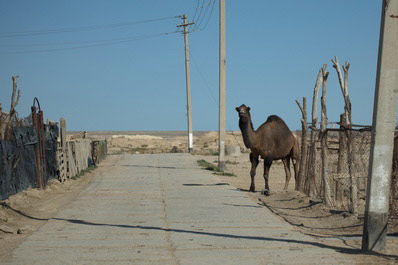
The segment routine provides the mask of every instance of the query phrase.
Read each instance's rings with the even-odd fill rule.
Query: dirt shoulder
[[[110,156],[96,168],[80,177],[75,179],[71,179],[63,183],[56,180],[51,180],[45,190],[31,189],[24,191],[10,197],[6,200],[0,201],[0,262],[6,260],[15,248],[21,243],[30,235],[58,213],[57,212],[64,208],[74,200],[92,181],[101,176],[102,172],[112,166],[121,157],[115,156]]]
[[[303,194],[294,190],[295,183],[293,175],[290,181],[288,190],[284,192],[285,175],[283,165],[280,161],[274,162],[271,169],[269,183],[271,191],[270,196],[263,196],[260,192],[264,186],[262,161],[258,167],[255,179],[256,189],[256,193],[249,193],[250,179],[249,173],[251,165],[249,161],[249,154],[246,153],[238,157],[227,157],[226,163],[227,167],[226,172],[234,174],[234,176],[219,176],[221,180],[243,191],[248,193],[251,198],[259,204],[265,206],[278,216],[292,225],[297,230],[305,234],[313,236],[324,243],[337,248],[348,249],[354,254],[360,255],[357,259],[360,265],[364,258],[383,264],[387,264],[398,263],[398,219],[391,219],[388,228],[388,238],[386,250],[381,253],[372,253],[368,255],[360,253],[362,237],[363,222],[363,218],[357,218],[344,211],[338,211],[326,208],[322,203],[312,200]],[[200,156],[198,155],[194,157],[198,160],[203,159],[217,166],[217,156]]]

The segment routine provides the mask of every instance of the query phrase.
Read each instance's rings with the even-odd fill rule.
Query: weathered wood
[[[307,132],[308,128],[306,106],[306,97],[303,97],[303,106],[300,105],[299,101],[295,100],[302,114],[302,118],[301,121],[302,125],[301,154],[299,168],[298,179],[296,185],[296,190],[303,192],[304,192],[305,188],[305,178],[308,176],[304,173],[306,173],[307,155]]]
[[[66,120],[62,118],[60,120],[60,147],[58,151],[58,162],[59,174],[58,179],[59,177],[60,182],[65,182],[69,176],[68,175],[68,156],[67,152],[66,133]]]
[[[321,85],[322,81],[322,68],[321,68],[318,73],[315,85],[313,94],[312,111],[312,125],[310,125],[314,128],[317,128],[317,122],[318,124],[317,115],[317,111],[318,99],[319,89]]]
[[[333,64],[333,66],[336,70],[338,77],[339,82],[343,97],[345,105],[344,107],[345,109],[345,113],[346,117],[347,125],[351,125],[351,103],[349,98],[348,87],[348,72],[350,65],[347,61],[343,67],[344,75],[344,79],[343,79],[337,56],[336,56],[331,60]]]
[[[309,189],[306,194],[312,197],[316,197],[318,192],[317,192],[315,180],[316,170],[316,142],[317,118],[317,109],[319,89],[322,82],[322,67],[318,73],[316,82],[314,88],[312,107],[312,122],[310,138],[311,143],[310,147],[309,162],[310,167],[308,176],[309,184]]]
[[[8,140],[12,138],[13,137],[12,128],[13,122],[15,121],[16,117],[16,111],[15,109],[19,101],[20,97],[20,92],[19,88],[17,91],[17,82],[18,76],[12,76],[13,86],[13,90],[11,100],[10,109],[9,113],[4,113],[3,114],[1,104],[0,107],[0,139],[3,140]]]
[[[327,132],[326,130],[327,126],[327,118],[326,97],[326,93],[327,79],[329,74],[326,70],[326,63],[322,69],[322,85],[321,108],[321,129],[320,133],[321,137],[321,152],[322,170],[322,174],[324,197],[325,203],[327,207],[333,207],[334,203],[333,202],[331,193],[330,182],[328,174],[328,155]]]
[[[342,77],[341,71],[338,63],[338,59],[336,56],[332,60],[333,66],[336,70],[338,77],[340,86],[343,96],[345,105],[344,108],[346,119],[347,128],[346,132],[347,144],[347,155],[348,169],[350,176],[350,212],[357,216],[358,214],[358,187],[357,180],[352,171],[352,152],[351,154],[352,146],[352,135],[351,126],[352,122],[351,105],[348,92],[348,72],[350,65],[347,61],[343,67],[344,75],[344,80]]]
[[[17,82],[16,82],[19,77],[20,76],[12,76],[13,86],[13,90],[11,103],[10,114],[13,112],[15,112],[15,108],[17,105],[19,101],[20,97],[20,91],[18,88],[18,92],[17,91]],[[16,93],[19,93],[17,94],[17,98],[15,100]]]
[[[348,169],[350,177],[350,212],[356,216],[358,216],[358,186],[357,179],[353,173],[352,150],[352,142],[353,138],[351,129],[346,131],[347,143],[347,151]]]
[[[345,131],[341,130],[339,133],[339,144],[338,159],[337,170],[337,174],[341,174],[343,170],[344,157],[346,156],[346,144]],[[335,185],[336,189],[335,191],[336,197],[336,206],[340,208],[343,206],[343,196],[344,192],[342,183],[337,181]],[[344,113],[340,115],[340,129],[342,129],[346,127],[346,122],[345,115]]]

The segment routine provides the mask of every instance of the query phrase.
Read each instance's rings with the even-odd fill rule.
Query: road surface
[[[188,154],[155,154],[153,155],[124,155],[118,160],[117,165],[102,172],[91,185],[80,194],[77,199],[24,241],[12,254],[12,258],[7,264],[185,264],[353,264],[347,249],[334,247],[330,244],[325,244],[297,231],[290,225],[250,198],[248,194],[223,183],[215,175],[198,167],[194,157]]]

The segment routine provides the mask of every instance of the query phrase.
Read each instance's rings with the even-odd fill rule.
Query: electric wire
[[[204,76],[197,63],[195,58],[191,52],[190,50],[189,53],[189,54],[193,60],[194,64],[198,71],[207,89],[215,104],[217,107],[217,102],[215,98],[215,97],[211,91],[210,87]]]
[[[72,47],[68,47],[49,49],[34,50],[20,51],[11,51],[1,52],[0,50],[0,54],[14,54],[33,53],[50,52],[68,50],[72,50],[79,49],[96,47],[109,45],[122,43],[147,39],[174,34],[182,32],[178,30],[177,31],[161,33],[148,35],[139,36],[123,38],[110,40],[106,40],[102,43],[90,45],[78,46]],[[95,42],[97,41],[92,41]]]
[[[194,22],[195,22],[196,15],[198,10],[199,5],[199,1],[201,0],[197,0],[197,5],[196,5],[194,14],[191,21]],[[193,25],[192,24],[188,26],[188,31],[192,31],[190,30]]]
[[[139,21],[110,24],[100,25],[69,28],[50,29],[44,30],[23,31],[17,32],[0,32],[0,37],[4,38],[7,37],[16,37],[25,36],[40,35],[51,34],[62,33],[73,32],[84,31],[104,29],[111,28],[127,26],[142,24],[160,21],[178,18],[181,18],[181,16],[171,16],[173,17],[169,17],[153,19]]]
[[[210,6],[210,2],[211,2],[210,0],[209,4],[206,5],[206,9],[204,15],[203,15],[201,20],[199,21],[198,22],[195,26],[197,26],[194,28],[200,28],[201,25],[208,12]]]
[[[208,4],[202,6],[201,8],[207,7],[205,12],[199,22],[195,23],[195,27],[193,28],[192,28],[191,32],[197,32],[202,31],[205,29],[206,29],[214,10],[216,0],[212,0],[208,2]],[[200,27],[205,19],[207,17],[206,21],[205,26],[204,25],[201,29]],[[211,5],[210,14],[207,16],[207,15],[210,7]],[[199,18],[198,19],[199,21]]]
[[[204,0],[202,0],[201,5],[199,8],[199,13],[198,17],[197,21],[198,20],[202,17],[201,16],[203,10]],[[197,24],[194,20],[193,22],[195,23],[193,26],[192,30],[194,31],[196,28]]]
[[[125,40],[131,40],[145,38],[149,36],[149,37],[166,34],[164,33],[158,33],[160,34],[155,34],[139,36],[133,36],[120,38],[106,39],[99,40],[83,41],[72,41],[68,42],[48,43],[40,43],[20,44],[15,43],[11,44],[4,44],[0,43],[0,46],[22,47],[41,46],[52,46],[73,45],[80,44],[99,43],[103,43],[116,41]],[[166,33],[168,34],[171,33],[175,33],[173,32]]]
[[[211,10],[207,20],[204,27],[198,30],[200,31],[205,30],[207,27],[211,17],[212,17],[213,12],[216,0],[213,0],[213,2]]]
[[[215,98],[215,97],[211,91],[210,87],[207,81],[199,67],[194,56],[193,55],[191,51],[189,51],[189,54],[193,60],[194,64],[200,75],[210,95],[213,100],[216,107],[218,106],[217,102]],[[229,131],[230,131],[236,142],[239,146],[241,150],[242,148],[242,147],[240,143],[236,137],[236,135],[235,135],[230,122],[228,122]]]

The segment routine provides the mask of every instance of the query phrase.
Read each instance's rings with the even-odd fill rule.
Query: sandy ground
[[[363,212],[358,219],[346,211],[339,211],[325,207],[323,204],[312,200],[303,194],[294,190],[295,183],[293,175],[290,181],[289,186],[287,191],[283,190],[285,182],[285,174],[283,165],[281,161],[275,161],[271,167],[270,174],[269,184],[271,191],[270,197],[261,195],[261,191],[264,187],[263,170],[263,164],[261,160],[257,169],[257,173],[255,178],[256,192],[252,193],[248,192],[250,184],[250,173],[251,164],[249,161],[249,153],[246,153],[238,157],[228,157],[226,162],[227,166],[225,172],[232,173],[236,176],[218,176],[225,182],[249,194],[252,199],[260,204],[264,205],[281,218],[292,225],[298,230],[305,234],[313,236],[326,243],[336,239],[338,243],[333,245],[337,246],[353,248],[359,250],[361,249],[363,226]],[[398,263],[398,220],[392,217],[389,222],[388,231],[388,237],[386,250],[381,253],[375,254],[375,262],[381,262],[381,264],[394,264]],[[217,156],[208,156],[198,155],[195,157],[199,160],[203,159],[217,166]]]
[[[46,190],[31,189],[11,197],[7,200],[1,202],[0,213],[0,226],[12,233],[0,232],[0,257],[4,257],[34,231],[41,227],[46,221],[67,205],[92,181],[94,177],[100,175],[102,170],[113,165],[117,157],[111,154],[133,153],[185,152],[187,148],[187,138],[184,132],[160,133],[116,132],[88,132],[86,137],[94,139],[103,138],[108,139],[108,152],[110,156],[95,170],[78,179],[60,183],[54,180]],[[282,163],[277,161],[272,164],[270,175],[270,183],[271,195],[266,197],[259,194],[264,185],[262,164],[257,168],[256,185],[257,193],[248,193],[250,197],[258,203],[266,206],[278,216],[291,224],[302,233],[309,234],[327,242],[332,239],[342,246],[360,249],[363,219],[353,217],[349,213],[326,208],[320,203],[312,202],[309,198],[294,190],[294,177],[290,180],[289,189],[284,191],[285,176]],[[249,170],[250,172],[249,152],[245,150],[240,132],[228,132],[227,137],[227,145],[239,146],[242,152],[241,156],[227,156],[227,172],[235,173],[233,177],[219,176],[223,181],[237,188],[247,192],[250,184]],[[194,135],[194,155],[197,160],[203,159],[217,165],[217,153],[218,145],[216,132],[201,132]],[[373,254],[379,264],[391,264],[398,259],[398,219],[391,219],[388,229],[389,236],[386,250],[381,253]],[[75,133],[71,137],[78,137],[79,133]]]

